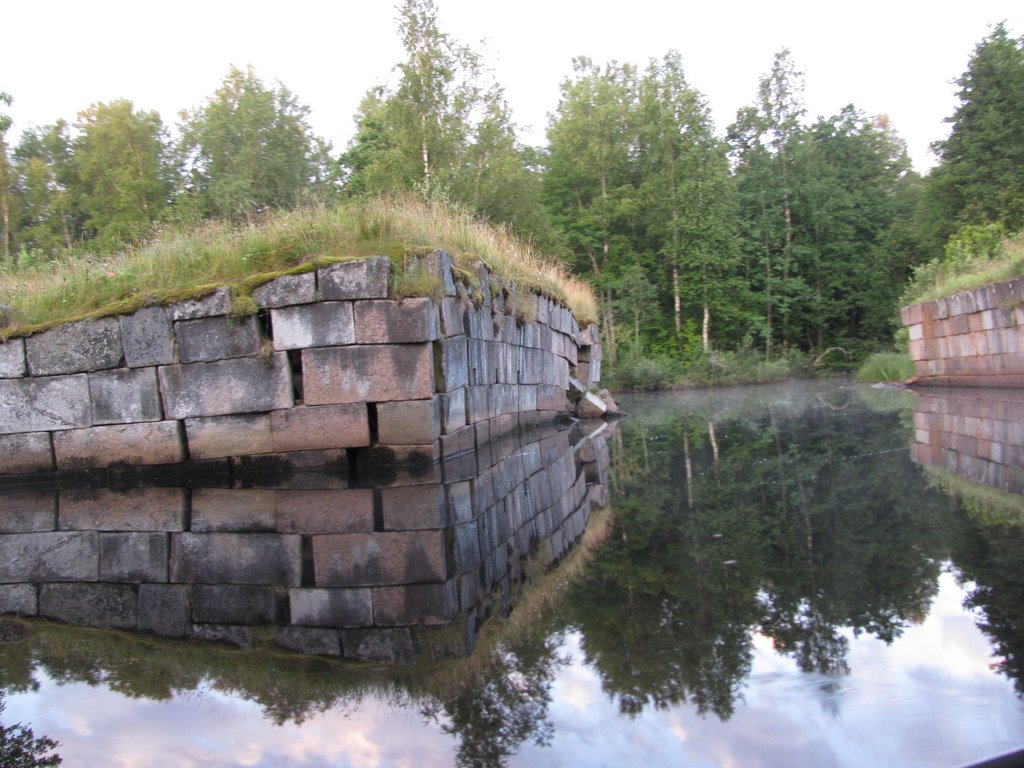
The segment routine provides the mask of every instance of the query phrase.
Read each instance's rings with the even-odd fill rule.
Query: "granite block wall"
[[[1024,387],[1024,277],[960,293],[934,301],[902,308],[902,321],[909,333],[909,351],[916,368],[916,383],[922,385]]]
[[[301,274],[282,276],[254,290],[257,315],[233,316],[231,292],[225,286],[199,299],[143,308],[131,315],[86,320],[0,343],[0,475],[71,470],[117,465],[168,464],[185,460],[324,449],[374,450],[375,461],[431,461],[470,449],[516,427],[550,421],[565,409],[570,376],[589,386],[600,380],[601,351],[596,327],[581,328],[568,308],[546,297],[518,292],[479,267],[473,282],[457,280],[448,254],[439,250],[424,259],[440,276],[441,295],[430,298],[389,298],[390,261],[384,256],[337,263]],[[512,294],[531,311],[512,312]]]

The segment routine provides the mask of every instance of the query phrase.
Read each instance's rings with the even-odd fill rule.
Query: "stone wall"
[[[910,341],[909,350],[917,371],[917,383],[922,385],[989,386],[1024,387],[1024,278],[960,293],[935,301],[906,307],[902,311],[902,323],[908,328]]]
[[[428,462],[469,450],[519,426],[549,421],[564,410],[571,376],[588,386],[600,378],[601,353],[596,327],[580,329],[571,311],[557,302],[501,284],[482,265],[469,280],[456,280],[449,255],[439,250],[423,259],[442,285],[437,298],[389,298],[390,260],[380,257],[345,262],[279,278],[253,291],[257,315],[234,316],[230,291],[223,287],[200,299],[144,308],[130,315],[85,320],[0,344],[0,474],[69,471],[114,465],[158,464],[295,451],[342,449],[350,461]]]
[[[917,408],[914,417],[915,441],[911,446],[911,456],[918,463],[939,468],[972,481],[1018,495],[1024,493],[1024,392],[1011,389],[973,389],[969,390],[939,390],[919,393]]]
[[[366,475],[346,471],[343,451],[313,451],[191,463],[166,467],[140,466],[132,476],[124,468],[61,473],[17,488],[10,482],[0,497],[0,613],[40,616],[80,625],[145,630],[164,636],[220,641],[249,648],[268,634],[280,645],[301,652],[389,662],[406,662],[441,635],[445,649],[472,650],[479,623],[492,614],[504,614],[528,574],[561,558],[586,528],[592,504],[606,505],[609,456],[602,423],[594,434],[549,425],[515,431],[480,445],[477,450],[425,465],[370,465]]]

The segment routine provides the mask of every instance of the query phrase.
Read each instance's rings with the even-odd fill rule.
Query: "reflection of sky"
[[[1024,705],[1014,694],[1008,680],[990,670],[991,652],[988,642],[961,607],[963,593],[951,575],[943,573],[931,613],[922,624],[909,627],[890,647],[872,637],[850,635],[849,676],[801,675],[792,660],[774,654],[769,638],[755,635],[752,673],[733,717],[727,723],[684,706],[661,711],[647,709],[632,720],[618,715],[618,705],[603,693],[598,675],[582,664],[578,637],[569,635],[562,650],[574,659],[556,678],[549,715],[556,729],[550,747],[525,744],[509,765],[534,767],[647,765],[683,768],[797,766],[958,766],[1024,745]],[[205,687],[162,702],[128,698],[107,689],[75,684],[59,686],[40,674],[39,692],[9,696],[5,724],[21,721],[60,741],[65,766],[182,766],[340,766],[360,768],[379,766],[448,766],[453,763],[455,742],[414,710],[402,710],[369,696],[359,710],[331,711],[311,717],[301,725],[273,726],[256,705]]]

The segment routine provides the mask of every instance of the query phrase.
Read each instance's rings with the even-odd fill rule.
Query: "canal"
[[[468,659],[422,652],[414,665],[355,664],[281,653],[157,639],[150,635],[6,620],[0,650],[5,727],[18,722],[58,741],[65,766],[685,766],[962,766],[1024,746],[1024,408],[1010,395],[914,394],[833,383],[798,384],[622,397],[619,405],[630,414],[607,433],[611,515],[592,513],[586,535],[553,572],[536,569],[508,619],[488,621]]]

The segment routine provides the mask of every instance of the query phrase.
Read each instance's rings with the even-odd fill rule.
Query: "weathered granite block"
[[[450,392],[469,385],[469,363],[467,341],[465,337],[452,337],[436,342],[439,360],[439,374],[436,384],[439,392]]]
[[[366,586],[443,581],[447,575],[443,531],[402,531],[365,534],[349,534],[312,536],[316,582],[317,586]]]
[[[52,430],[91,426],[92,418],[87,375],[80,375],[14,379],[0,379],[0,433],[44,432]]]
[[[98,530],[131,531],[182,531],[184,524],[184,491],[179,488],[163,488],[151,487],[116,491],[108,489],[64,489],[59,492],[58,525],[61,530],[93,531]]]
[[[494,321],[492,310],[486,305],[480,307],[470,305],[466,310],[468,333],[471,338],[486,341],[494,341]]]
[[[277,492],[277,530],[282,533],[319,534],[372,532],[374,528],[374,502],[372,489],[348,489],[344,490],[283,490]]]
[[[378,440],[380,444],[394,445],[406,445],[429,444],[438,438],[441,433],[439,403],[434,399],[406,400],[380,403],[377,407]]]
[[[330,265],[317,270],[317,283],[320,297],[325,300],[340,300],[386,298],[388,294],[388,280],[391,266],[389,258],[382,256],[367,258]]]
[[[286,353],[277,352],[265,360],[261,358],[243,358],[159,367],[159,378],[167,417],[175,419],[266,411],[291,407],[294,401],[290,368]]]
[[[256,644],[256,635],[253,627],[221,624],[191,624],[190,637],[196,640],[232,645],[244,649],[253,649]]]
[[[492,416],[490,409],[490,387],[486,386],[472,386],[467,388],[467,420],[469,424],[475,424],[489,420]]]
[[[29,373],[34,376],[43,376],[74,373],[119,367],[122,363],[124,355],[120,326],[116,318],[98,318],[62,325],[26,338],[25,343]]]
[[[308,655],[337,656],[341,655],[341,644],[340,637],[337,631],[324,628],[316,628],[289,626],[280,628],[275,637],[275,643],[287,649]]]
[[[447,624],[455,618],[457,607],[454,579],[437,584],[420,584],[373,588],[373,607],[374,623],[379,626],[426,625],[436,625]]]
[[[443,528],[447,522],[447,508],[443,485],[383,487],[380,491],[384,529],[393,531],[406,530]]]
[[[100,580],[115,582],[167,582],[169,542],[167,533],[119,533],[100,533]]]
[[[56,529],[56,491],[38,491],[27,490],[21,491],[0,493],[0,534],[42,531],[52,531]]]
[[[480,567],[481,561],[478,531],[476,522],[472,522],[457,526],[454,530],[454,546],[453,555],[455,572],[460,574],[465,573]]]
[[[252,296],[257,305],[264,308],[277,308],[285,306],[311,303],[316,300],[316,276],[314,270],[298,274],[283,275],[252,290]]]
[[[404,345],[377,345],[308,349],[302,351],[303,386],[305,403],[309,405],[362,402],[380,402],[396,400],[411,400],[431,397],[433,393],[433,357],[430,343]]]
[[[179,424],[175,421],[120,424],[54,432],[53,437],[57,468],[63,470],[110,466],[121,463],[135,465],[170,464],[184,460],[183,446]]]
[[[237,317],[216,316],[175,322],[174,329],[177,341],[179,361],[183,363],[204,362],[233,358],[239,358],[257,355],[260,350],[261,335],[258,320],[255,316]]]
[[[415,650],[409,628],[392,628],[352,629],[342,631],[342,641],[344,656],[349,659],[384,662],[393,664],[402,663],[412,663],[415,659]]]
[[[467,323],[468,313],[472,310],[472,306],[454,297],[443,297],[440,306],[440,322],[442,334],[446,337],[467,334]]]
[[[0,474],[32,473],[52,470],[54,465],[50,434],[46,432],[23,433],[0,435]]]
[[[353,344],[356,339],[353,316],[353,303],[349,301],[334,301],[273,309],[271,313],[271,321],[274,349],[281,350]]]
[[[99,554],[98,535],[95,531],[81,532],[43,532],[0,535],[0,583],[44,582],[51,581],[95,581],[98,577]]]
[[[77,625],[126,629],[134,629],[138,622],[138,597],[130,585],[114,584],[65,583],[41,585],[39,599],[39,615]]]
[[[476,429],[470,425],[461,429],[441,436],[440,440],[442,457],[446,459],[464,452],[471,451],[475,448],[476,442]]]
[[[5,584],[0,591],[0,614],[16,614],[24,616],[34,616],[38,614],[37,588],[35,584]]]
[[[171,321],[167,309],[159,305],[141,309],[131,315],[118,317],[122,334],[126,365],[132,368],[169,364],[174,363],[174,347]]]
[[[231,293],[229,287],[221,286],[208,295],[193,299],[184,300],[170,305],[169,311],[173,321],[201,318],[229,314],[231,307]]]
[[[366,405],[360,402],[318,406],[298,406],[285,410],[275,411],[270,414],[273,445],[275,451],[282,452],[339,448],[361,447],[370,445],[370,436],[368,412]]]
[[[278,622],[280,615],[278,596],[273,586],[236,585],[232,584],[195,584],[192,589],[192,618],[193,622],[242,625],[272,624]]]
[[[89,373],[89,388],[92,405],[93,425],[116,424],[158,421],[163,418],[156,371],[153,366],[135,369],[116,369]]]
[[[423,265],[427,270],[441,279],[443,295],[448,296],[456,296],[456,288],[452,270],[453,262],[451,254],[442,249],[437,249],[420,258]]]
[[[441,424],[441,431],[447,434],[462,428],[467,425],[467,411],[466,404],[467,392],[466,388],[460,388],[448,393],[440,393],[437,397],[440,404]]]
[[[189,453],[191,459],[205,459],[270,453],[274,452],[274,446],[270,414],[246,414],[185,419],[184,424]]]
[[[160,636],[173,637],[184,637],[189,633],[191,612],[188,592],[189,588],[185,585],[171,584],[151,584],[145,583],[140,585],[138,597],[138,620],[137,629],[145,631],[151,631]]]
[[[196,533],[215,532],[273,532],[276,528],[277,491],[272,490],[225,488],[197,488],[192,491],[191,520],[191,531]]]
[[[373,607],[370,589],[366,588],[294,588],[289,590],[289,596],[292,624],[316,627],[364,627],[373,624]]]
[[[172,546],[171,581],[181,583],[278,585],[299,586],[301,579],[301,537],[297,535],[218,533],[183,533],[174,535]]]
[[[384,300],[356,302],[354,307],[356,343],[363,344],[411,343],[436,340],[440,335],[438,308],[430,298],[409,298],[401,301]]]
[[[16,378],[25,375],[26,371],[25,344],[23,337],[0,342],[0,378]]]

